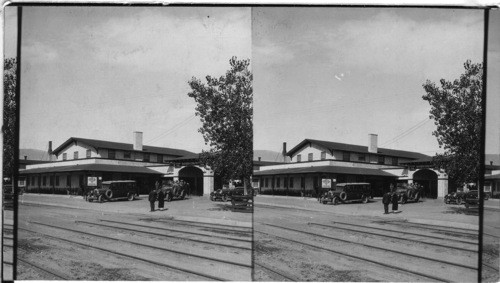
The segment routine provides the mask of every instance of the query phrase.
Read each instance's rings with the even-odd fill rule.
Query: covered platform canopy
[[[356,175],[379,176],[392,177],[396,178],[399,176],[377,169],[362,168],[354,167],[332,166],[316,166],[312,167],[289,168],[281,169],[274,169],[258,171],[254,171],[254,176],[279,175],[297,174],[320,173],[348,174]]]
[[[81,165],[57,166],[51,167],[37,168],[22,170],[20,170],[19,174],[31,174],[54,173],[72,172],[83,171],[90,171],[111,172],[130,173],[145,174],[149,174],[162,175],[159,172],[146,167],[136,166],[117,165],[103,164],[85,164]]]

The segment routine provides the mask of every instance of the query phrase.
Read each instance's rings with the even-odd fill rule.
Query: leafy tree
[[[210,146],[210,150],[202,152],[201,159],[212,168],[217,176],[221,177],[223,182],[236,179],[244,180],[247,186],[252,172],[253,140],[253,126],[252,122],[253,108],[252,74],[249,68],[250,60],[238,60],[233,56],[229,61],[231,67],[224,76],[218,78],[206,76],[206,84],[194,77],[188,82],[191,88],[188,96],[194,98],[197,104],[196,115],[200,117],[203,126],[198,130],[203,136],[206,144]]]
[[[16,92],[16,82],[17,60],[14,58],[9,58],[4,60],[4,103],[3,126],[2,130],[3,132],[3,177],[12,177],[15,169],[13,166],[14,162],[15,132],[15,126],[16,104],[15,98]]]
[[[475,64],[468,60],[464,63],[465,72],[457,79],[452,82],[440,79],[440,87],[428,80],[422,85],[427,94],[423,96],[424,100],[428,101],[431,106],[430,117],[434,119],[437,128],[433,133],[437,138],[440,147],[445,149],[444,154],[438,154],[435,158],[436,165],[446,170],[450,178],[458,184],[462,184],[478,181],[480,165],[479,159],[480,154],[482,115],[483,66],[481,63]]]

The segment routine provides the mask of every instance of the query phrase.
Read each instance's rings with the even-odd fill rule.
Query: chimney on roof
[[[52,147],[52,141],[49,141],[48,148],[48,153],[49,161],[52,161],[52,156],[53,152]]]
[[[261,161],[261,157],[258,157],[258,161]]]
[[[138,131],[134,131],[134,137],[133,150],[140,151],[144,150],[143,149],[143,133]]]
[[[284,163],[288,162],[289,159],[287,157],[287,143],[285,142],[283,142],[282,157],[283,155],[283,162],[286,162]]]
[[[24,159],[25,160],[27,160],[27,156],[25,154]]]
[[[377,153],[378,149],[378,135],[376,134],[369,134],[369,138],[368,151],[370,153]]]

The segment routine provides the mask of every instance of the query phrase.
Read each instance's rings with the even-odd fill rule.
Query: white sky
[[[187,82],[194,76],[204,80],[205,75],[222,76],[229,67],[229,59],[233,56],[243,59],[251,58],[251,16],[249,8],[175,7],[23,7],[21,128],[20,148],[47,149],[48,140],[52,140],[55,148],[71,136],[132,143],[133,131],[142,131],[144,135],[144,144],[177,148],[198,152],[207,148],[198,130],[201,125],[198,117],[194,117],[196,103],[187,94],[190,89]],[[15,26],[15,8],[8,8],[6,15],[6,30]],[[15,56],[15,44],[6,40],[6,57]],[[13,34],[7,31],[6,36]]]
[[[363,145],[367,145],[369,133],[378,134],[379,146],[397,149],[415,151],[430,155],[441,151],[432,132],[436,127],[429,118],[430,105],[421,98],[425,93],[421,85],[428,79],[437,83],[441,77],[452,81],[464,72],[463,64],[468,58],[475,62],[483,62],[483,10],[471,10],[396,8],[281,8],[255,8],[252,15],[253,25],[252,52],[254,76],[254,148],[281,151],[282,142],[288,142],[288,150],[306,138],[318,139]]]
[[[195,102],[186,95],[189,90],[187,82],[192,76],[221,75],[227,70],[229,57],[250,58],[254,76],[254,148],[280,151],[283,140],[287,142],[289,149],[305,138],[312,138],[366,145],[368,132],[379,134],[379,146],[420,152],[431,155],[440,150],[432,133],[435,126],[428,119],[429,105],[421,99],[424,80],[455,79],[462,73],[464,60],[482,61],[483,41],[483,10],[467,10],[406,8],[322,8],[162,7],[24,7],[22,59],[21,148],[46,149],[49,139],[57,146],[71,136],[126,142],[132,142],[132,131],[144,131],[144,144],[180,148],[197,152],[206,147],[198,130],[200,126],[199,118],[194,116]],[[486,153],[500,153],[500,113],[495,105],[500,105],[499,89],[500,61],[500,12],[494,9],[490,14],[489,64]],[[5,57],[15,57],[15,8],[7,7],[5,15]]]

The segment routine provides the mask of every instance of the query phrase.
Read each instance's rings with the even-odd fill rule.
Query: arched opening
[[[179,172],[179,180],[183,180],[188,183],[190,188],[190,192],[188,192],[190,195],[201,196],[203,195],[203,171],[200,169],[196,167],[192,166],[187,166],[189,167],[182,168]]]
[[[414,173],[413,178],[414,183],[416,183],[422,186],[422,188],[423,186],[422,197],[431,198],[437,198],[438,194],[438,184],[437,180],[438,178],[437,174],[433,171],[429,169],[423,169]]]

